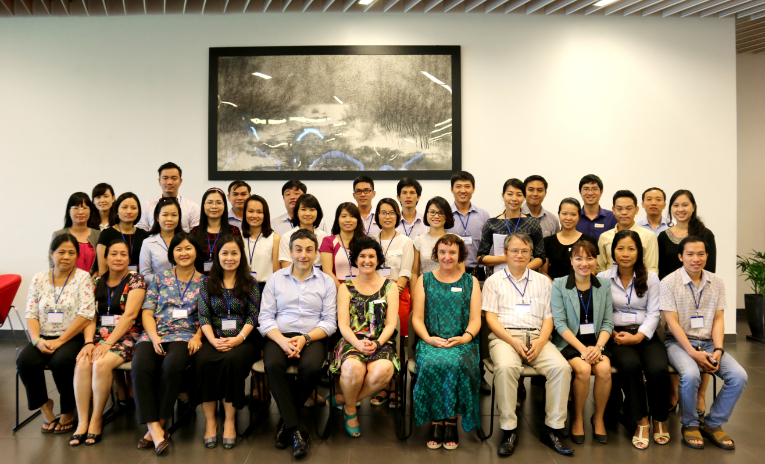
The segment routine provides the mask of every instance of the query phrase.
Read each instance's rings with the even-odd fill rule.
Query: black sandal
[[[86,437],[85,445],[87,445],[91,446],[96,444],[100,442],[102,437],[102,434],[93,434],[89,433]],[[89,442],[86,440],[93,440],[93,442]]]
[[[71,447],[75,447],[80,445],[84,442],[86,435],[87,434],[73,434],[70,439],[69,442],[69,446]],[[75,439],[78,443],[72,443]]]
[[[443,440],[443,444],[444,448],[448,450],[453,450],[458,448],[459,442],[459,437],[456,420],[453,424],[445,421],[445,431]],[[447,443],[454,443],[454,445],[447,445]]]
[[[386,388],[384,388],[376,395],[371,398],[370,403],[373,406],[379,406],[383,405],[390,400],[390,398],[392,391]],[[382,397],[382,393],[386,393],[386,395]]]
[[[427,446],[430,449],[438,449],[442,447],[443,443],[444,429],[444,425],[432,423],[429,435]],[[429,442],[434,442],[437,443],[433,445]]]

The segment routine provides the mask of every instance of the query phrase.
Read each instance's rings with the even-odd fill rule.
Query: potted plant
[[[765,343],[765,295],[765,255],[761,252],[752,251],[747,257],[737,256],[737,268],[741,270],[741,275],[746,277],[746,281],[750,282],[754,294],[745,294],[745,310],[747,319],[750,329],[752,335],[745,337],[749,340]]]

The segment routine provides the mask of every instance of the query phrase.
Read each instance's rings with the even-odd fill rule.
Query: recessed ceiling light
[[[620,0],[601,0],[594,4],[594,6],[599,7],[605,7],[618,1]]]
[[[360,5],[368,5],[374,2],[376,0],[359,0],[358,3]]]

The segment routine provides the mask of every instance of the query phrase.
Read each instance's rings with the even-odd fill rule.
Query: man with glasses
[[[611,251],[612,242],[617,232],[623,230],[631,230],[636,232],[640,237],[643,249],[643,260],[647,269],[658,275],[658,241],[654,233],[638,225],[635,221],[635,217],[639,210],[636,197],[631,191],[619,190],[613,196],[613,213],[617,221],[616,227],[601,234],[598,243],[599,254],[597,260],[597,272],[603,272],[611,269],[615,263]]]
[[[584,205],[582,209],[579,221],[576,228],[579,232],[589,235],[597,239],[600,235],[616,226],[616,220],[613,213],[600,207],[599,202],[603,192],[603,182],[599,177],[593,174],[588,174],[581,179],[579,183],[579,189]]]
[[[375,214],[372,208],[372,201],[376,194],[374,187],[374,181],[368,176],[362,175],[353,180],[353,196],[357,203],[363,223],[365,236],[375,236],[380,233],[381,229],[377,225],[374,219]]]
[[[545,423],[541,441],[559,454],[570,455],[575,451],[563,445],[561,431],[564,427],[567,416],[567,403],[571,381],[571,368],[558,349],[549,340],[554,326],[551,307],[551,283],[548,277],[527,268],[532,252],[532,239],[527,233],[515,232],[505,237],[504,246],[507,268],[487,278],[482,291],[482,306],[488,326],[492,332],[489,336],[489,353],[494,366],[494,383],[500,416],[500,427],[504,434],[496,452],[501,456],[510,456],[518,444],[516,405],[519,381],[525,363],[529,365],[546,378]]]

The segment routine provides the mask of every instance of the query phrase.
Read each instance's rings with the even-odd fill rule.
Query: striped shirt
[[[691,279],[685,269],[681,267],[664,278],[661,282],[660,304],[662,311],[678,313],[679,323],[681,328],[689,339],[708,340],[712,339],[712,327],[716,311],[722,311],[726,309],[725,291],[723,281],[713,273],[706,271],[702,271],[701,285],[697,286]],[[691,329],[691,316],[704,316],[704,327],[699,329]],[[698,303],[698,310],[695,308]]]
[[[498,314],[499,323],[506,328],[520,328],[541,329],[543,321],[552,317],[551,304],[551,281],[545,276],[528,268],[520,280],[516,279],[507,268],[486,279],[482,291],[482,310]],[[530,304],[530,314],[519,314],[516,304]]]

